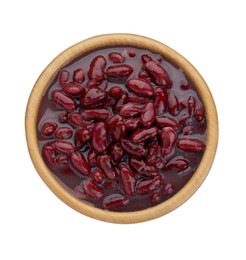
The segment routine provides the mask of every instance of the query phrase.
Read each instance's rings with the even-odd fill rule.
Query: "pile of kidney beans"
[[[96,50],[74,61],[59,72],[50,84],[41,102],[38,119],[38,137],[40,150],[47,165],[59,182],[76,197],[96,207],[113,211],[134,211],[144,209],[158,204],[168,199],[181,189],[189,180],[196,169],[201,159],[205,148],[206,132],[206,122],[204,109],[202,103],[191,82],[186,77],[180,68],[176,68],[163,57],[150,51],[126,46]]]

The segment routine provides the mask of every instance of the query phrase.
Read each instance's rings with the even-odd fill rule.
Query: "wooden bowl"
[[[193,195],[202,183],[207,175],[213,162],[216,151],[218,139],[218,124],[217,113],[213,98],[205,81],[196,69],[182,56],[167,46],[155,40],[141,36],[129,34],[110,34],[93,37],[78,43],[67,49],[56,57],[46,68],[39,77],[33,88],[27,105],[25,122],[27,143],[30,155],[34,165],[40,176],[47,185],[55,194],[59,198],[68,205],[77,211],[93,218],[104,221],[116,223],[135,223],[150,220],[166,214],[177,208]],[[115,212],[103,210],[86,204],[75,197],[71,194],[55,179],[43,160],[39,150],[37,136],[37,117],[41,100],[54,75],[56,75],[60,69],[78,57],[99,48],[121,45],[128,45],[145,49],[161,54],[165,57],[172,63],[183,70],[187,77],[191,80],[200,96],[205,108],[207,121],[207,140],[205,152],[197,169],[187,184],[178,192],[172,197],[156,206],[143,210],[131,212]]]

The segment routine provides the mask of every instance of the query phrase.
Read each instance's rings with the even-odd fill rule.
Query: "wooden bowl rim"
[[[166,45],[155,40],[143,36],[123,33],[125,34],[106,34],[93,37],[80,42],[70,47],[57,56],[45,69],[36,81],[29,98],[26,110],[25,124],[27,145],[31,159],[39,175],[54,194],[69,206],[79,212],[95,219],[113,223],[135,223],[150,220],[161,216],[167,214],[181,205],[194,194],[194,193],[200,186],[206,177],[212,165],[216,152],[218,140],[218,118],[214,100],[206,83],[194,66],[181,55]],[[50,82],[60,69],[78,57],[99,48],[114,46],[121,46],[126,45],[146,49],[161,54],[165,57],[172,63],[183,70],[186,75],[193,83],[196,88],[205,107],[207,122],[207,142],[205,151],[202,159],[196,171],[190,180],[182,189],[169,199],[156,206],[143,210],[131,212],[113,212],[96,208],[81,201],[68,192],[53,176],[43,160],[38,147],[36,128],[37,117],[40,103],[43,95]]]

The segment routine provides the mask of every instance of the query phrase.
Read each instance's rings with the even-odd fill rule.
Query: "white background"
[[[152,0],[96,1],[15,1],[7,0],[0,3],[0,75],[1,81],[0,89],[1,133],[0,149],[0,259],[108,259],[182,259],[186,260],[205,259],[246,259],[246,210],[245,125],[246,29],[245,1],[236,0],[232,1],[156,1]],[[182,54],[198,69],[208,83],[217,105],[220,128],[220,139],[216,159],[208,177],[201,187],[190,200],[173,212],[161,218],[140,224],[124,225],[106,223],[83,216],[62,203],[45,185],[36,172],[29,157],[25,139],[24,122],[25,110],[29,95],[38,76],[50,61],[63,50],[79,41],[95,35],[116,32],[134,33],[147,36],[163,42]]]

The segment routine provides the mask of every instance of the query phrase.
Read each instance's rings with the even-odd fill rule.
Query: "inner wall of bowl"
[[[217,116],[216,111],[212,97],[206,84],[194,67],[189,63],[180,55],[163,44],[148,38],[135,35],[116,34],[114,35],[106,35],[94,37],[79,43],[66,50],[51,62],[42,74],[36,83],[29,100],[29,105],[27,109],[26,120],[26,132],[28,145],[31,157],[37,170],[41,177],[54,193],[67,204],[83,214],[105,221],[121,223],[133,223],[155,218],[167,213],[174,209],[186,201],[196,190],[200,185],[206,176],[211,165],[215,154],[217,143],[216,139],[217,135]],[[207,147],[201,163],[189,183],[178,193],[167,201],[155,207],[143,211],[128,213],[129,218],[127,219],[124,213],[111,212],[109,213],[102,210],[91,207],[76,199],[63,189],[51,175],[48,169],[44,163],[39,153],[37,144],[36,127],[38,109],[42,96],[53,77],[60,69],[73,60],[86,53],[90,52],[94,49],[119,45],[131,45],[136,47],[149,49],[153,52],[160,53],[178,67],[182,68],[186,75],[191,79],[197,90],[202,100],[205,107],[208,123]],[[210,121],[215,121],[214,128],[212,133]],[[210,111],[207,110],[210,103]]]

